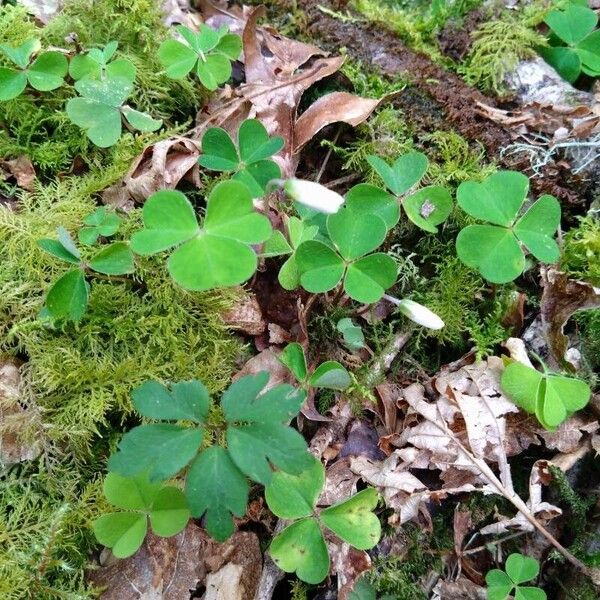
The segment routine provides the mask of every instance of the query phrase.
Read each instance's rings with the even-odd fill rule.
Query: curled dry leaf
[[[303,93],[316,82],[336,72],[344,62],[344,57],[327,57],[327,53],[314,45],[287,38],[269,27],[257,27],[257,20],[265,14],[264,8],[258,7],[242,17],[226,14],[226,9],[214,9],[209,10],[212,19],[245,21],[242,35],[246,82],[234,90],[226,90],[197,116],[197,136],[208,127],[217,125],[232,133],[236,132],[240,122],[246,118],[257,118],[264,124],[269,134],[283,136],[285,143],[283,150],[274,159],[279,163],[284,178],[293,176],[299,159],[298,152],[315,134],[328,124],[340,121],[355,125],[365,120],[381,101],[361,98],[345,92],[338,92],[324,96],[298,117],[298,106]]]
[[[558,271],[552,268],[542,269],[542,282],[543,290],[540,309],[543,331],[552,355],[553,368],[566,367],[573,371],[574,367],[567,359],[565,355],[567,351],[569,341],[564,332],[565,325],[574,312],[581,310],[595,308],[600,306],[600,290],[585,282],[569,279],[566,273]]]
[[[143,152],[134,162],[130,170],[121,181],[105,190],[103,197],[104,202],[118,208],[126,208],[131,198],[137,202],[142,202],[157,190],[167,188],[174,188],[186,176],[190,177],[196,186],[200,187],[198,172],[197,159],[199,155],[199,147],[197,143],[187,138],[178,137],[161,141],[146,147]]]
[[[14,179],[18,186],[28,191],[32,191],[34,187],[34,183],[36,179],[36,173],[33,165],[30,159],[26,156],[22,155],[14,159],[0,161],[0,168],[3,172],[3,179]]]
[[[350,459],[346,458],[337,460],[326,468],[326,478],[324,487],[316,503],[320,506],[329,506],[345,500],[356,493],[356,484],[359,477],[350,468]]]

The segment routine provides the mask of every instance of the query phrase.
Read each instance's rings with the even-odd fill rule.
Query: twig
[[[322,164],[316,177],[315,182],[319,183],[322,176],[324,172],[330,158],[333,150],[333,146],[337,143],[339,137],[342,130],[341,126],[339,126],[335,135],[329,147]]]
[[[367,387],[373,387],[379,378],[381,376],[388,370],[391,364],[400,351],[408,341],[412,332],[401,331],[396,334],[384,348],[378,359],[376,361],[371,371],[368,375],[365,382]]]

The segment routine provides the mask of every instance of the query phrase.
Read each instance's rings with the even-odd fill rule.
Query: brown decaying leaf
[[[14,159],[8,160],[0,160],[0,168],[4,173],[2,176],[3,179],[14,179],[18,186],[28,191],[32,191],[34,187],[34,183],[36,179],[36,173],[33,165],[30,159],[26,155],[21,155]]]
[[[439,580],[436,584],[432,591],[431,600],[485,600],[487,597],[487,588],[478,585],[465,577],[461,577],[456,581]]]
[[[542,269],[542,284],[543,290],[540,307],[543,330],[552,355],[549,362],[553,368],[567,368],[573,372],[576,368],[568,361],[565,355],[569,342],[568,338],[564,333],[564,326],[574,312],[581,310],[595,308],[600,306],[600,290],[585,282],[569,279],[567,274],[552,268]]]
[[[337,575],[338,600],[347,600],[350,593],[361,574],[367,571],[371,568],[371,560],[368,554],[364,551],[352,547],[348,544],[336,538],[330,537],[326,535],[326,539],[331,562],[331,573]]]
[[[8,467],[17,463],[33,459],[40,455],[41,448],[39,431],[41,427],[39,412],[35,405],[30,405],[25,408],[19,403],[21,383],[20,365],[16,359],[4,357],[0,359],[0,467]]]
[[[252,294],[247,294],[229,311],[224,314],[222,318],[225,324],[248,335],[261,335],[266,329],[267,325],[256,297]]]
[[[281,167],[284,178],[294,176],[299,159],[298,154],[302,147],[319,131],[328,124],[340,121],[355,125],[365,120],[381,101],[362,98],[346,92],[338,92],[324,96],[298,117],[298,105],[304,92],[316,82],[336,72],[344,61],[344,57],[326,57],[327,53],[316,46],[281,36],[270,27],[257,28],[257,20],[265,14],[264,7],[257,7],[242,17],[246,19],[242,34],[246,82],[234,90],[227,90],[198,115],[196,132],[197,136],[208,127],[217,125],[234,134],[243,118],[257,118],[264,124],[270,135],[281,135],[285,142],[283,150],[275,158]],[[226,9],[221,9],[221,20],[240,20],[237,16],[223,14]],[[217,18],[219,8],[210,9],[211,18]]]
[[[184,530],[176,536],[165,538],[149,533],[139,551],[131,557],[97,569],[89,573],[88,580],[97,587],[106,588],[100,597],[103,600],[122,600],[128,598],[142,598],[168,600],[179,600],[190,597],[190,590],[195,590],[198,582],[202,582],[207,574],[201,558],[208,542],[208,537],[200,527],[190,522]]]
[[[197,160],[200,153],[198,144],[192,140],[182,137],[177,137],[158,142],[145,148],[143,152],[136,160],[123,180],[108,188],[103,194],[104,203],[120,208],[126,208],[131,198],[137,202],[142,202],[156,191],[165,188],[175,188],[184,177],[188,176],[196,186],[200,188]]]

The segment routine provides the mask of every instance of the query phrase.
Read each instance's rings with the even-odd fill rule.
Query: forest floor
[[[208,0],[9,0],[0,6],[0,599],[333,600],[506,600],[592,600],[600,597],[600,92],[593,65],[564,80],[540,55],[577,46],[597,26],[599,3],[574,0],[271,0],[243,3]],[[228,448],[247,496],[241,510],[233,509],[235,478],[212,482],[208,470],[199,495],[215,497],[195,513],[187,459],[162,478],[180,491],[185,517],[175,535],[145,534],[151,509],[115,504],[144,514],[139,550],[119,555],[118,542],[102,536],[96,523],[115,510],[106,477],[125,479],[126,433],[163,418],[188,425],[196,419],[208,432],[199,447]],[[228,428],[248,427],[249,415],[228,421],[227,401],[212,403],[234,382],[255,381],[267,371],[267,390],[301,388],[303,401],[283,419],[325,471],[321,488],[296,481],[289,436],[265,461],[309,506],[303,522],[326,517],[332,504],[351,508],[324,536],[324,564],[318,565],[319,543],[299,537],[282,552],[276,541],[291,518],[276,502],[275,480],[237,461]],[[220,191],[244,188],[252,221],[212,237],[229,246],[194,271],[194,259],[166,261],[171,242],[150,250],[140,240],[150,231],[173,235],[174,212],[151,216],[147,200],[163,189],[183,191],[199,236],[208,231]],[[201,24],[239,36],[241,52],[226,54],[226,77],[211,87],[199,73],[173,77],[162,50],[180,25],[202,32]],[[165,385],[192,380],[203,382],[208,404],[202,416],[159,417],[131,396],[150,380]],[[122,99],[117,89],[86,96],[85,79],[109,77],[118,62],[135,76]],[[348,221],[309,210],[335,197],[354,205],[380,202],[380,208]],[[258,121],[246,144],[257,149],[264,128],[274,151],[251,163],[239,130],[250,119]],[[53,53],[60,84],[35,83],[35,56]],[[570,23],[572,44],[564,43],[556,14],[573,8],[594,23]],[[181,451],[160,451],[145,438],[139,459],[152,468]],[[320,184],[301,198],[275,184],[295,178]],[[379,256],[377,267],[352,286],[351,269],[366,256]],[[356,542],[369,523],[380,533],[371,545]],[[223,130],[240,145],[229,154],[214,128]],[[346,505],[367,490],[374,490],[375,504]],[[338,259],[343,269],[329,287],[321,281]],[[593,49],[560,60],[600,61]],[[234,281],[248,252],[255,267]],[[513,554],[523,561],[520,580],[508,560]],[[326,265],[311,262],[318,251],[334,255]],[[20,64],[16,48],[37,39]],[[393,265],[393,282],[382,283],[387,260]],[[211,524],[210,509],[226,513],[219,525]],[[530,223],[522,226],[516,214],[532,209]],[[468,231],[484,236],[461,248]],[[217,43],[197,52],[203,61]],[[256,234],[265,223],[273,238]],[[502,243],[487,242],[502,229]]]

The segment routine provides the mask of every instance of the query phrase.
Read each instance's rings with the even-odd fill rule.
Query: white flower
[[[443,321],[440,317],[425,306],[409,299],[403,299],[401,300],[385,294],[385,298],[398,306],[401,312],[410,319],[416,323],[425,327],[436,330],[443,328],[445,325]]]
[[[310,181],[292,178],[285,181],[283,187],[286,193],[294,200],[316,211],[328,214],[336,213],[344,202],[344,198],[339,194],[318,183]]]

